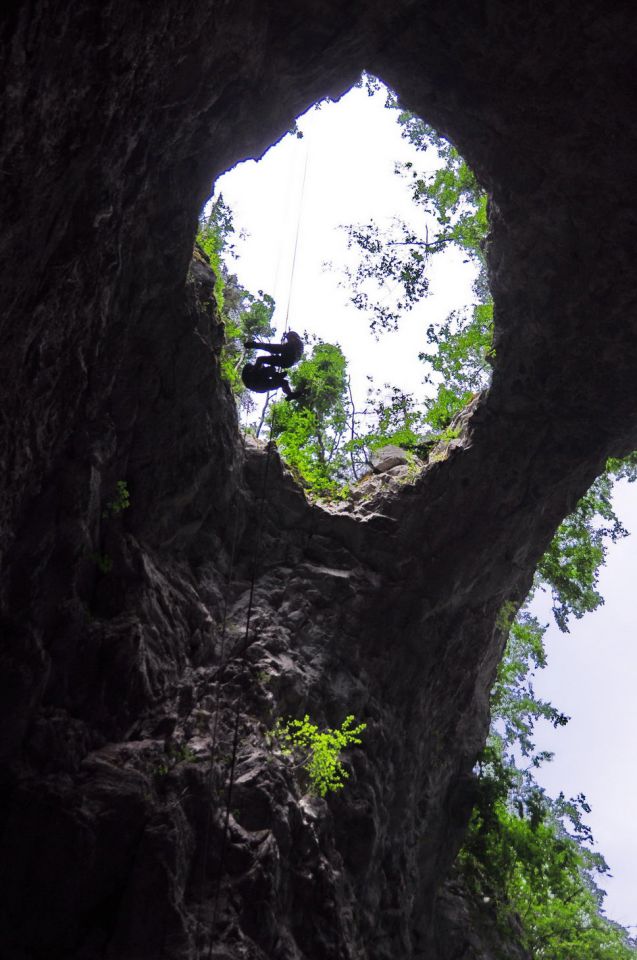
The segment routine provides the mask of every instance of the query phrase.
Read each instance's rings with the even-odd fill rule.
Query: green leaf
[[[347,715],[340,728],[320,730],[306,714],[302,719],[278,720],[271,734],[282,745],[284,754],[295,751],[301,755],[306,754],[302,764],[309,778],[309,792],[317,796],[324,797],[331,792],[337,792],[343,788],[348,775],[340,760],[341,753],[350,746],[362,742],[359,735],[367,728],[365,722],[354,726],[355,720],[353,715]]]

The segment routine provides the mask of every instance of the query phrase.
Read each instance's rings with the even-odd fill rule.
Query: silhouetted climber
[[[271,367],[258,366],[257,363],[253,364],[248,363],[243,368],[241,375],[244,385],[253,392],[262,393],[282,389],[288,401],[299,399],[306,393],[304,389],[293,391],[285,375]]]
[[[245,346],[249,349],[259,349],[267,351],[271,356],[258,357],[255,362],[257,367],[265,366],[287,368],[291,367],[299,361],[303,354],[303,342],[299,334],[293,331],[289,331],[282,336],[282,343],[268,344],[252,340],[246,341]]]

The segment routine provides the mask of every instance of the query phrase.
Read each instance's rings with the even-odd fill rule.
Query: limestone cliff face
[[[488,725],[488,693],[503,641],[497,625],[502,603],[520,600],[552,532],[608,457],[637,447],[633,165],[637,135],[631,122],[636,22],[588,3],[426,2],[276,3],[59,4],[41,1],[9,10],[0,26],[4,114],[0,131],[2,344],[0,478],[1,724],[0,952],[12,960],[240,957],[487,958],[497,952],[453,883],[443,888],[471,808],[471,767]],[[196,214],[214,176],[233,162],[266,149],[314,99],[345,90],[363,67],[380,75],[418,112],[458,144],[492,193],[489,266],[497,310],[494,384],[468,413],[460,441],[411,484],[395,485],[357,511],[328,511],[309,505],[273,453],[240,442],[232,400],[219,375],[220,326],[212,306],[211,277],[201,262],[189,267]],[[350,754],[348,789],[327,803],[306,798],[290,761],[272,751],[265,734],[276,716],[304,711],[330,725],[352,712],[368,723],[364,745]],[[119,481],[126,480],[133,505],[121,514],[112,511]],[[238,766],[229,804],[226,791],[237,716]]]

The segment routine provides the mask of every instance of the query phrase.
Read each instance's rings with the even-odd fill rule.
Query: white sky
[[[565,727],[555,730],[545,722],[538,730],[541,748],[556,751],[556,759],[543,767],[538,778],[552,796],[563,790],[567,798],[584,792],[593,811],[585,818],[592,828],[599,849],[610,866],[612,877],[600,878],[600,886],[608,892],[604,907],[608,916],[631,928],[637,935],[637,832],[635,806],[637,775],[635,748],[637,741],[637,699],[634,692],[637,673],[637,631],[633,601],[637,563],[637,536],[633,535],[610,547],[608,561],[601,573],[599,589],[606,602],[600,609],[572,623],[569,634],[563,634],[552,624],[547,634],[548,667],[537,674],[535,693],[551,701],[572,719]],[[616,490],[615,507],[627,530],[637,533],[637,485],[621,481]],[[539,614],[543,622],[550,622],[550,604],[546,604]]]
[[[472,300],[471,284],[476,268],[462,265],[462,254],[455,252],[432,261],[430,296],[403,319],[400,336],[385,335],[377,342],[370,336],[368,321],[348,300],[346,291],[337,285],[342,276],[338,268],[326,269],[325,263],[353,262],[341,224],[374,221],[386,226],[397,215],[422,227],[426,220],[409,201],[408,182],[394,174],[395,161],[412,159],[423,169],[437,166],[437,155],[428,156],[410,147],[402,138],[393,113],[383,109],[384,94],[368,97],[365,91],[356,88],[336,104],[328,104],[305,115],[299,122],[305,138],[287,137],[258,161],[245,161],[218,181],[216,189],[233,210],[236,229],[245,229],[250,237],[236,243],[240,259],[232,266],[244,287],[253,292],[261,289],[273,295],[278,305],[274,320],[279,335],[283,334],[289,298],[289,327],[301,333],[307,330],[330,342],[339,342],[346,355],[357,405],[365,400],[368,374],[381,386],[387,380],[406,390],[420,392],[424,368],[417,355],[424,348],[426,326],[444,319],[451,310]],[[292,267],[297,228],[298,245],[293,277]]]
[[[358,88],[337,102],[309,112],[299,122],[305,138],[287,137],[257,162],[245,161],[219,180],[216,187],[233,210],[235,226],[248,234],[237,242],[239,260],[232,266],[243,286],[254,293],[261,288],[277,300],[275,322],[279,335],[283,332],[289,303],[289,327],[341,345],[347,357],[357,406],[363,405],[370,374],[379,386],[386,381],[422,396],[424,369],[417,355],[425,346],[426,326],[442,321],[449,312],[472,302],[473,269],[463,264],[461,254],[451,251],[433,260],[429,297],[402,321],[400,333],[373,340],[365,317],[347,301],[347,291],[338,287],[339,269],[324,269],[326,260],[338,264],[348,261],[345,236],[338,225],[375,220],[383,226],[396,216],[423,226],[410,201],[407,182],[393,174],[396,160],[413,160],[421,170],[435,167],[435,159],[412,149],[401,137],[393,112],[384,109],[384,93],[370,97]],[[549,665],[535,680],[536,691],[572,718],[568,725],[555,731],[545,723],[538,732],[538,748],[556,751],[556,759],[541,770],[538,779],[554,796],[562,789],[567,797],[583,792],[594,809],[587,820],[614,876],[601,882],[608,895],[605,904],[607,915],[627,925],[637,925],[637,829],[635,825],[637,710],[633,684],[637,673],[632,572],[637,566],[637,537],[611,547],[600,585],[606,606],[574,623],[568,636],[551,627],[548,636]],[[629,530],[637,530],[637,485],[623,484],[616,498],[621,518]],[[298,248],[292,277],[292,260],[298,229]],[[551,616],[539,605],[545,621]]]

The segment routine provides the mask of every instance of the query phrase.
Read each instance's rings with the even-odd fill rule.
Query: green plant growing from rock
[[[153,772],[156,776],[161,777],[165,776],[180,763],[191,763],[197,761],[197,756],[195,752],[185,744],[167,747],[166,756],[154,767]]]
[[[279,743],[281,751],[285,756],[301,753],[306,753],[300,764],[307,773],[309,780],[309,793],[323,798],[329,793],[341,790],[349,776],[340,759],[341,752],[348,747],[362,742],[359,735],[365,730],[367,725],[363,723],[354,726],[355,719],[354,715],[348,715],[339,729],[328,728],[322,731],[310,719],[307,713],[302,720],[294,719],[286,721],[279,718],[270,736]]]
[[[106,503],[105,507],[102,513],[102,519],[108,519],[118,515],[131,506],[130,495],[126,480],[118,480],[116,483],[116,492],[114,498]]]
[[[255,352],[245,347],[245,341],[267,339],[273,336],[272,318],[275,306],[273,298],[261,289],[256,297],[241,286],[228,264],[237,255],[234,242],[235,230],[232,211],[220,194],[207,207],[207,212],[200,217],[196,243],[209,262],[215,276],[213,295],[218,313],[224,325],[224,344],[220,359],[221,374],[229,385],[241,409],[252,410],[255,405],[241,379],[241,369],[246,361],[251,360]]]
[[[112,499],[106,502],[101,514],[102,520],[109,521],[120,515],[123,511],[129,508],[131,504],[127,482],[124,480],[117,480],[115,487],[115,493]],[[113,567],[113,559],[110,554],[103,550],[90,553],[90,559],[95,563],[99,570],[104,575],[110,573]]]
[[[106,553],[94,552],[90,554],[90,558],[95,563],[102,574],[106,575],[112,570],[113,562],[112,557]]]

